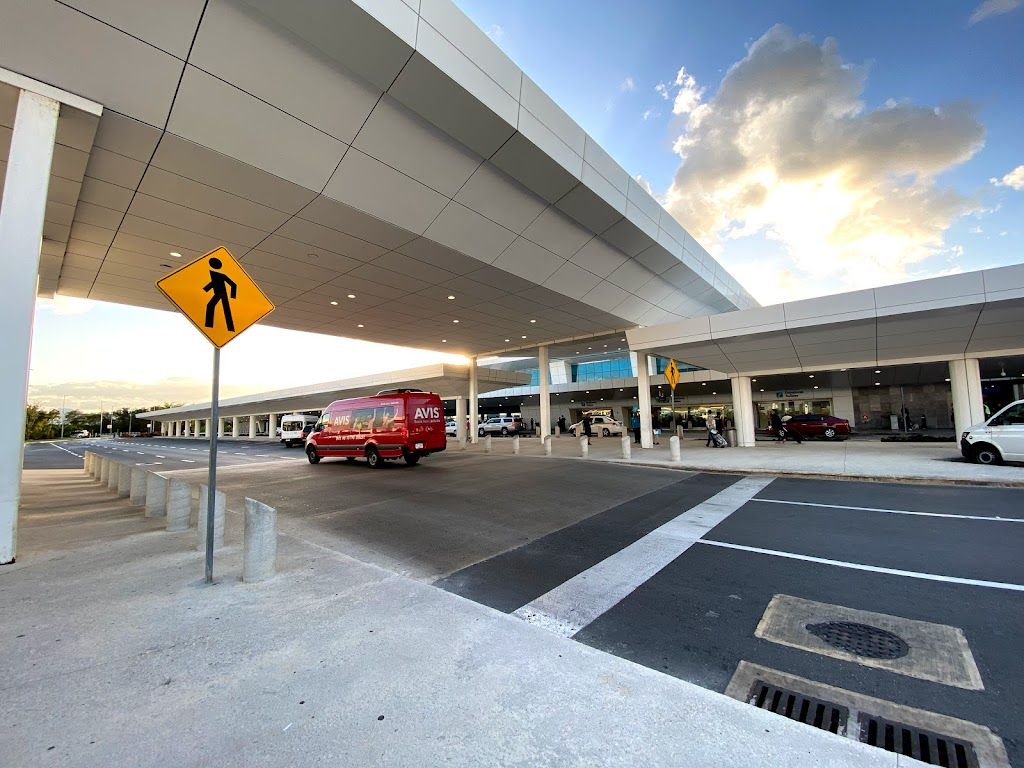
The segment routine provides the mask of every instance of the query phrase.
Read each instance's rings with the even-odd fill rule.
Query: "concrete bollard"
[[[631,454],[632,438],[626,436],[622,436],[620,441],[621,445],[621,458],[625,460],[631,460]]]
[[[548,435],[543,438],[543,442],[544,454],[549,457],[552,453],[552,439],[550,435]]]
[[[170,480],[167,487],[166,502],[166,530],[170,532],[177,532],[189,529],[191,522],[192,491],[190,485],[182,481],[176,480]]]
[[[92,455],[90,452],[86,451],[83,456],[83,471],[85,475],[89,475],[91,467]]]
[[[112,459],[108,460],[109,464],[107,483],[108,490],[117,492],[119,481],[119,477],[121,465]]]
[[[220,491],[215,491],[214,508],[214,549],[222,547],[224,542],[224,533],[226,498],[224,493]],[[198,541],[197,548],[201,553],[206,551],[208,504],[209,490],[207,485],[200,485],[198,529]]]
[[[146,475],[145,517],[164,517],[167,513],[167,479],[155,473],[151,472]]]
[[[123,498],[128,498],[130,494],[132,473],[133,465],[122,464],[119,468],[118,476],[117,491],[118,497]]]
[[[589,438],[586,436],[582,436],[584,437],[579,438],[580,452],[582,458],[588,458],[589,454]]]
[[[669,440],[671,460],[676,462],[681,461],[680,444],[680,438],[676,435],[672,435]]]
[[[561,427],[557,426],[555,428],[555,437],[559,439],[562,435],[562,431]]]
[[[277,535],[277,513],[274,508],[250,498],[246,498],[244,516],[243,581],[248,583],[261,581],[272,577],[275,572],[275,566]]]
[[[466,450],[467,442],[467,438],[464,436],[458,438],[458,441],[460,450]]]
[[[490,454],[492,450],[492,439],[490,435],[486,435],[484,439],[484,447],[485,453]]]
[[[514,456],[520,454],[520,437],[517,435],[512,438],[512,448]]]
[[[147,495],[147,472],[144,468],[137,466],[131,467],[129,499],[130,498],[130,507],[145,507]]]
[[[99,457],[94,452],[88,452],[87,455],[89,458],[87,469],[89,477],[94,479],[97,477],[99,470]]]
[[[106,485],[109,478],[110,460],[105,457],[99,457],[99,467],[98,478],[101,485]]]

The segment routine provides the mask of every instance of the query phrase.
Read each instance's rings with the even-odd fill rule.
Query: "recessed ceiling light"
[[[510,342],[510,339],[506,339],[504,340],[506,343]]]
[[[346,298],[353,299],[357,297],[353,294],[348,294]]]
[[[874,371],[876,374],[880,374],[881,372],[880,370],[876,370]]]
[[[945,378],[945,381],[948,382],[951,380],[949,378]]]
[[[606,344],[602,345],[605,347],[603,348],[607,348],[609,346]]]
[[[521,337],[522,339],[526,339],[527,337],[526,335],[522,335]]]
[[[816,385],[812,388],[814,389],[818,389],[819,388],[818,385]]]
[[[758,391],[762,392],[766,391],[762,388]]]
[[[329,303],[333,306],[337,306],[338,304],[338,302],[336,301],[332,301]]]
[[[590,350],[594,349],[591,347],[586,348],[589,350]]]
[[[848,370],[845,368],[841,369],[840,368],[841,372],[845,372]]]
[[[447,298],[449,300],[454,300],[456,297],[453,295],[448,295]]]
[[[752,378],[751,381],[752,383],[756,383],[757,381],[757,379],[756,378]]]
[[[622,338],[621,340],[620,338],[620,341],[625,342],[626,340],[626,338]]]
[[[619,392],[620,390],[620,392],[625,390],[622,389],[624,388],[620,388]]]
[[[570,402],[573,403],[575,402],[574,399],[571,399]]]
[[[447,343],[447,339],[441,339],[442,343]]]
[[[531,323],[535,324],[537,321],[535,319],[531,319],[530,322]]]
[[[880,386],[880,382],[875,382],[874,385],[876,386]]]
[[[703,383],[700,385],[705,386],[707,385],[706,382],[701,382]]]
[[[358,324],[357,326],[358,328],[362,328],[365,326],[362,324]]]
[[[183,254],[176,252],[170,252],[170,256],[177,258],[181,258]]]
[[[460,321],[458,319],[454,319],[452,322],[456,324],[458,324]]]
[[[809,378],[813,378],[815,377],[814,374],[810,374],[809,377]]]

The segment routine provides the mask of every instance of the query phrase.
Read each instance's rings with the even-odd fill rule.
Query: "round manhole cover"
[[[808,631],[832,647],[863,657],[875,659],[896,659],[905,656],[909,651],[909,645],[896,634],[870,625],[852,622],[839,621],[805,625]]]

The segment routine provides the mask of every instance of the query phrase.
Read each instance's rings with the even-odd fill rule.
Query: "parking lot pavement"
[[[194,531],[167,533],[111,495],[89,512],[77,513],[85,496],[103,494],[77,470],[25,473],[22,531],[25,547],[16,564],[0,569],[0,610],[4,615],[0,662],[5,675],[0,706],[4,765],[114,766],[393,765],[438,766],[541,765],[558,766],[685,765],[745,768],[752,764],[899,768],[905,760],[784,719],[543,630],[481,605],[287,534],[278,538],[278,577],[258,584],[241,584],[238,520],[230,512],[225,547],[216,552],[216,583],[205,586]],[[328,494],[343,489],[355,473],[319,474]],[[362,474],[381,490],[402,475],[365,469]],[[269,482],[287,480],[287,467],[278,464]],[[423,463],[404,475],[424,479]]]

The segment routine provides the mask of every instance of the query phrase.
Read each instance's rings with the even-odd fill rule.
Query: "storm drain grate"
[[[861,623],[841,621],[807,624],[806,630],[831,646],[858,656],[875,659],[896,659],[907,655],[910,646],[901,638],[892,632]]]
[[[949,768],[979,768],[979,762],[973,746],[970,742],[938,734],[913,726],[891,721],[861,712],[859,719],[861,742],[928,763]]]
[[[758,707],[800,722],[840,735],[845,734],[849,713],[849,708],[827,702],[757,680],[751,692],[749,702]]]

